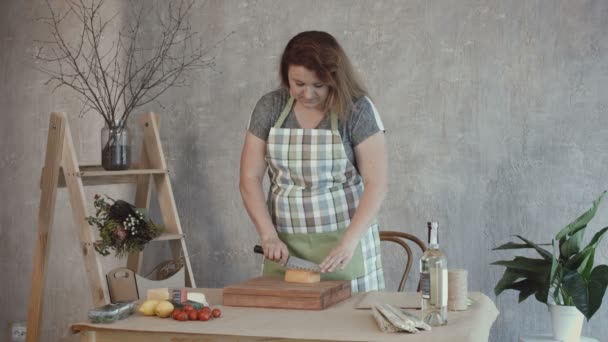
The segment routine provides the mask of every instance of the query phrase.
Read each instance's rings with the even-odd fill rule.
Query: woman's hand
[[[332,272],[338,268],[342,271],[350,261],[359,242],[357,239],[351,239],[344,236],[343,238],[337,246],[333,248],[319,266],[321,269],[321,273]]]
[[[287,247],[278,237],[273,237],[262,240],[262,245],[264,252],[265,257],[269,260],[279,262],[283,266],[286,264],[289,254]]]

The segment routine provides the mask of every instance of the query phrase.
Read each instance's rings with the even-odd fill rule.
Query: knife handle
[[[264,254],[264,250],[263,250],[262,246],[258,245],[255,245],[253,251],[256,253],[260,254]]]

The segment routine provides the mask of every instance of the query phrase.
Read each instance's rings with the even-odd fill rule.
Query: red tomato
[[[218,308],[214,308],[211,312],[213,317],[216,318],[220,317],[221,315],[221,310]]]
[[[180,309],[174,309],[174,311],[172,313],[172,318],[177,320],[177,315],[181,313],[183,311]]]
[[[193,310],[193,306],[189,304],[186,304],[183,309],[183,311],[188,312]]]
[[[201,321],[208,321],[211,317],[211,313],[207,311],[202,310],[198,315],[198,319]]]
[[[189,320],[197,320],[198,318],[198,312],[196,310],[192,310],[188,312],[188,316]]]
[[[180,312],[177,316],[177,318],[176,319],[180,321],[186,321],[188,320],[188,316],[186,312]]]
[[[211,313],[211,308],[207,306],[204,307],[199,311],[203,312],[207,312]]]

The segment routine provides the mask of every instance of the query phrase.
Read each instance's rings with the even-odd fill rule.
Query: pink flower
[[[125,228],[122,226],[118,226],[114,231],[112,235],[115,240],[119,241],[123,241],[127,236],[127,232]]]

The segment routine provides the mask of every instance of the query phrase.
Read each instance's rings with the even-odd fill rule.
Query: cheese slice
[[[285,282],[302,283],[315,283],[320,282],[320,273],[312,271],[296,269],[287,269],[285,273],[285,277],[284,278]]]

